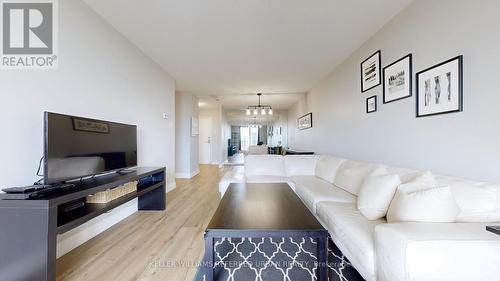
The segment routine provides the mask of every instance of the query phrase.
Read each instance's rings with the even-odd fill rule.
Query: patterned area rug
[[[300,280],[317,280],[317,242],[312,238],[222,238],[215,241],[215,260],[214,279],[218,281],[268,281],[285,280],[289,281]],[[328,251],[329,255],[328,261],[329,281],[359,281],[364,280],[343,255],[336,245],[329,239]],[[194,280],[205,281],[205,270],[209,269],[206,263],[202,263]]]

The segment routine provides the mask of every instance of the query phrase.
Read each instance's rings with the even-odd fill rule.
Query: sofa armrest
[[[377,270],[377,279],[381,281],[444,281],[495,280],[500,277],[500,237],[485,230],[486,224],[476,223],[395,223],[393,224],[383,224],[376,227],[375,232],[375,246]]]

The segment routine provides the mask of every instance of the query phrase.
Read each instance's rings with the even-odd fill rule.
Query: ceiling
[[[85,0],[93,9],[176,79],[176,90],[187,91],[200,95],[225,95],[262,92],[267,93],[298,93],[308,91],[365,41],[408,4],[412,0],[317,0],[313,1],[295,0],[155,0],[142,1],[122,0]]]
[[[218,98],[213,96],[199,96],[198,102],[198,106],[200,109],[204,109],[217,110],[219,109],[221,105]]]

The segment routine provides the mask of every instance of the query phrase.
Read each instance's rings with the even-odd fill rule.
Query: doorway
[[[212,137],[213,122],[212,117],[208,116],[200,116],[199,119],[199,164],[211,164],[212,160],[212,143],[213,135]]]

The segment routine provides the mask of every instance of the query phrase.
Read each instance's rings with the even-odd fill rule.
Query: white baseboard
[[[176,183],[175,181],[169,184],[167,184],[166,192],[168,193],[169,192],[175,189],[176,187]]]
[[[85,223],[65,233],[57,236],[57,259],[96,236],[131,215],[138,211],[138,199],[134,199],[120,206]]]
[[[191,178],[198,175],[200,172],[200,170],[198,169],[191,174]]]
[[[198,170],[194,171],[191,173],[176,173],[175,176],[177,178],[187,179],[191,179],[192,178],[200,173],[200,172],[199,168]]]
[[[190,178],[190,174],[186,173],[176,173],[175,176],[175,178],[185,179],[189,179]]]

